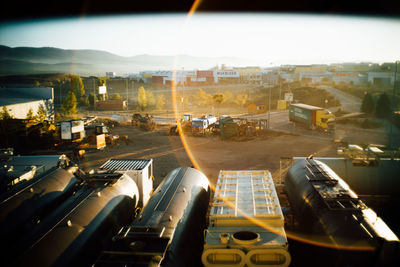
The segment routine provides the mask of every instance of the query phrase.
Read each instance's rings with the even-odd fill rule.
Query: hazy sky
[[[104,17],[86,17],[54,20],[28,21],[17,23],[0,24],[0,44],[10,46],[54,47],[66,49],[91,49],[102,50],[123,56],[132,56],[141,54],[162,55],[172,55],[183,54],[195,56],[220,57],[237,57],[257,60],[264,65],[291,63],[299,64],[362,61],[384,62],[400,60],[400,19],[390,19],[346,16],[275,14],[195,14],[188,18],[185,14],[147,15]]]

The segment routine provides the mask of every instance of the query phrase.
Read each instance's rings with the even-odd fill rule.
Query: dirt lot
[[[242,169],[267,169],[271,171],[275,180],[279,180],[280,157],[307,156],[314,153],[318,156],[336,156],[336,145],[331,141],[307,137],[282,134],[270,134],[265,136],[260,136],[248,141],[222,141],[218,136],[204,137],[185,137],[194,157],[201,169],[213,183],[217,180],[219,170]],[[155,186],[157,186],[168,173],[179,166],[193,166],[183,146],[179,136],[167,136],[167,128],[159,128],[151,133],[129,126],[120,126],[113,129],[113,134],[128,135],[130,142],[121,144],[117,146],[109,146],[103,151],[88,153],[85,159],[80,162],[82,169],[89,170],[98,167],[110,158],[131,159],[154,159]]]

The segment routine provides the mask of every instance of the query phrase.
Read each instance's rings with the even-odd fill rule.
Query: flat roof
[[[143,159],[110,159],[100,167],[100,169],[111,170],[121,171],[130,170],[142,170],[148,166],[152,161],[152,159],[147,160]]]
[[[52,92],[52,88],[44,87],[33,87],[31,88],[0,88],[0,106],[5,106],[25,103],[29,102],[33,102],[43,100],[51,99],[53,94]]]

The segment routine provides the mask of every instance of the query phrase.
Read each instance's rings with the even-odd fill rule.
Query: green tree
[[[153,94],[150,90],[148,90],[146,91],[147,107],[150,108],[154,108],[156,104],[156,100]]]
[[[3,105],[2,110],[0,113],[0,119],[2,120],[11,119],[14,117],[11,114],[10,115],[6,106],[4,106]]]
[[[81,105],[85,106],[89,106],[89,100],[88,96],[82,96],[80,101]]]
[[[163,94],[159,94],[157,95],[156,108],[158,110],[162,110],[165,104],[166,103],[165,98]]]
[[[82,97],[84,97],[85,93],[84,86],[81,77],[77,75],[73,75],[71,78],[71,88],[74,93],[76,98],[80,100],[83,105],[85,103],[82,103]]]
[[[225,95],[221,93],[218,93],[214,95],[213,98],[214,102],[217,104],[217,108],[219,108],[219,107],[225,100]]]
[[[70,90],[67,95],[67,96],[64,101],[62,108],[63,111],[65,115],[69,115],[76,114],[77,112],[77,100],[75,95],[73,91],[71,90]]]
[[[33,116],[33,111],[31,107],[28,111],[28,113],[26,115],[26,119],[30,120],[34,120],[35,118],[34,114]]]
[[[222,104],[225,100],[225,95],[221,93],[218,93],[214,95],[213,98],[214,102],[218,104]]]
[[[385,93],[384,93],[380,95],[377,101],[376,108],[376,116],[379,118],[389,118],[391,115],[391,105],[390,100],[387,94]]]
[[[96,95],[94,93],[90,93],[88,99],[89,103],[91,107],[94,107],[94,104],[96,100],[98,100]]]
[[[371,94],[370,93],[366,93],[363,99],[361,107],[361,112],[363,112],[367,114],[373,114],[374,110],[374,102]]]
[[[112,95],[111,99],[114,100],[121,100],[121,97],[119,93],[116,93]]]
[[[138,105],[141,110],[144,110],[147,106],[147,98],[145,89],[144,89],[142,85],[141,87],[138,88]]]
[[[41,105],[40,105],[37,112],[35,117],[35,121],[40,123],[44,121],[45,119],[46,121],[47,115],[45,108]]]

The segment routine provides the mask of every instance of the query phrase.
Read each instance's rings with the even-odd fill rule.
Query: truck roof
[[[297,103],[299,104],[291,104],[291,106],[299,107],[300,108],[311,110],[323,110],[324,108],[313,106],[305,104]]]

